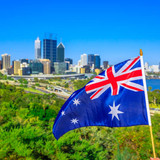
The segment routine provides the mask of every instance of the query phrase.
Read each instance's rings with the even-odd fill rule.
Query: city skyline
[[[101,59],[99,55],[96,54],[94,55],[81,54],[81,59],[79,60],[77,65],[71,65],[73,61],[69,58],[64,58],[64,52],[65,47],[61,42],[58,46],[53,47],[53,45],[56,42],[57,45],[57,42],[55,39],[53,44],[51,39],[45,39],[44,42],[45,46],[47,42],[48,47],[44,47],[44,54],[47,50],[48,59],[45,58],[47,57],[43,57],[43,59],[37,59],[37,55],[34,60],[22,59],[12,61],[12,66],[9,64],[11,63],[10,59],[11,55],[5,54],[1,55],[2,59],[1,61],[0,59],[0,71],[2,74],[11,75],[17,75],[21,76],[24,75],[41,74],[39,75],[46,74],[72,74],[79,73],[83,74],[88,73],[96,73],[97,75],[106,69],[112,66],[111,64],[110,66],[108,61],[103,61],[103,65],[101,65]],[[160,72],[160,62],[159,65],[154,65],[148,66],[150,65],[146,62],[145,61],[144,67],[146,74],[150,72],[151,73],[156,73]],[[57,57],[55,61],[53,61],[53,50],[51,50],[55,48],[57,48],[55,57],[56,56]],[[48,52],[48,48],[49,50],[51,52]],[[35,49],[37,49],[36,46]]]
[[[34,59],[34,40],[39,36],[41,40],[45,39],[44,34],[47,32],[57,34],[57,43],[62,41],[65,46],[66,57],[72,58],[75,64],[77,63],[83,53],[90,54],[99,54],[101,58],[101,62],[107,60],[113,65],[119,62],[139,55],[139,49],[142,48],[144,55],[144,61],[149,63],[150,65],[159,64],[160,56],[160,23],[158,20],[160,15],[160,11],[158,7],[160,3],[159,1],[150,2],[149,0],[140,2],[137,0],[133,2],[123,1],[117,1],[111,2],[102,0],[101,2],[91,1],[83,1],[78,2],[72,1],[67,2],[62,0],[61,2],[47,0],[45,1],[34,1],[29,0],[25,2],[7,0],[2,2],[1,1],[0,12],[3,16],[1,21],[3,25],[0,26],[0,54],[9,53],[13,59],[18,59],[25,58]]]
[[[38,39],[38,44],[39,42],[38,47],[41,47],[39,48],[38,48],[40,53],[39,53],[40,55],[39,59],[46,59],[44,55],[44,49],[44,45],[41,45],[41,42],[42,40],[44,44],[44,42],[45,40],[58,41],[54,38],[49,39],[51,38],[45,38],[41,40],[39,37],[36,37],[38,38],[34,40],[34,46],[35,44],[34,49],[35,50],[37,50],[36,49],[37,41]],[[33,58],[27,57],[20,57],[22,58],[17,57],[16,59],[12,57],[11,56],[11,61],[13,61],[17,59],[17,60],[20,59],[25,59],[23,58],[31,60],[37,59],[36,56],[37,55],[36,51],[35,51],[34,51],[34,56],[32,55]],[[98,54],[89,54],[84,53],[80,54],[80,57],[77,61],[76,63],[73,59],[74,63],[72,64],[77,65],[79,63],[79,59],[80,60],[82,55],[88,55],[86,56],[91,55],[97,55],[102,56]],[[56,42],[57,47],[61,45],[64,47],[63,43],[61,42],[60,41],[58,45]],[[100,62],[102,66],[103,62],[107,60],[107,59],[105,60],[101,59]],[[160,63],[159,61],[158,64],[152,63],[154,64],[148,64],[151,65],[159,65]],[[69,58],[74,59],[71,57],[66,57],[66,56],[63,58]],[[116,64],[111,64],[110,62],[110,65],[114,65]],[[43,55],[41,55],[41,53],[42,51]],[[148,63],[150,62],[146,61],[144,61]],[[2,53],[5,54],[9,54],[7,53]],[[52,33],[48,33],[51,34],[52,36]],[[131,58],[133,58],[132,56]]]

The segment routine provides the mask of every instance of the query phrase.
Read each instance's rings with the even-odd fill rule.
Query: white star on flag
[[[112,114],[112,121],[115,116],[119,121],[119,119],[118,114],[122,114],[124,112],[119,111],[118,109],[120,105],[120,104],[117,106],[115,106],[115,102],[113,102],[113,107],[109,105],[109,106],[111,110],[108,114]]]
[[[75,119],[73,119],[72,118],[71,123],[75,124],[79,122],[78,121],[76,117]]]
[[[80,104],[80,103],[79,99],[76,99],[72,101],[75,103],[72,103],[76,105],[76,106]]]
[[[62,111],[61,114],[62,116],[65,115],[65,111]]]

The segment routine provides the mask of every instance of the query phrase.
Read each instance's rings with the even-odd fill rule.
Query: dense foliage
[[[149,158],[152,154],[152,150],[151,146],[149,130],[148,126],[143,126],[123,128],[92,127],[88,127],[75,130],[69,132],[62,137],[57,141],[54,137],[52,133],[52,127],[57,114],[64,102],[64,100],[57,98],[55,94],[40,95],[36,94],[26,93],[21,89],[17,89],[13,86],[7,85],[0,83],[0,155],[0,159],[43,159],[64,160],[69,159],[78,160],[82,160],[117,159],[145,159]],[[154,115],[152,119],[153,127],[153,132],[155,140],[156,148],[157,155],[160,156],[160,127],[159,129],[160,121],[160,115]]]
[[[75,91],[76,90],[77,90],[83,87],[90,81],[94,78],[92,76],[91,78],[83,80],[77,80],[73,81]]]
[[[147,76],[148,75],[160,76],[160,72],[147,72]]]
[[[159,106],[160,106],[160,90],[157,89],[153,91],[149,91],[148,93],[149,99],[149,103],[152,104]]]
[[[0,71],[0,80],[15,80],[13,78],[6,76],[8,75],[3,75]]]

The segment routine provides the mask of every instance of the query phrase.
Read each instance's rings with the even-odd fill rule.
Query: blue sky
[[[41,40],[44,38],[44,33],[49,32],[57,34],[58,42],[62,39],[62,41],[66,48],[65,57],[73,58],[75,64],[80,59],[80,55],[84,53],[89,54],[99,54],[102,60],[108,60],[110,64],[115,64],[119,62],[139,55],[139,49],[142,48],[144,55],[144,61],[148,61],[150,65],[155,64],[159,64],[160,60],[160,1],[158,0],[107,0],[66,0],[68,1],[60,0],[20,0],[0,0],[0,16],[1,14],[0,23],[0,54],[6,53],[11,54],[12,59],[27,58],[31,59],[34,58],[34,40],[39,36]]]

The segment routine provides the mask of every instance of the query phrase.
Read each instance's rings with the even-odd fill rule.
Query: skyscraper
[[[8,68],[7,71],[8,75],[10,75],[14,74],[14,68]]]
[[[22,75],[30,75],[31,73],[31,68],[29,67],[22,67]]]
[[[83,54],[82,56],[81,54],[81,65],[83,66],[87,65],[87,54]]]
[[[31,68],[31,72],[32,74],[36,74],[43,73],[43,64],[38,60],[33,60],[35,61],[30,61],[29,67]]]
[[[100,56],[98,55],[94,55],[94,69],[97,69],[95,68],[99,69],[100,67]]]
[[[70,62],[68,63],[73,64],[73,60],[70,58],[65,58],[65,62]]]
[[[42,59],[38,60],[43,64],[43,73],[46,74],[50,74],[51,72],[51,63],[49,59]]]
[[[57,74],[64,74],[66,69],[66,65],[65,62],[54,62],[54,67],[56,75]]]
[[[28,59],[20,59],[20,62],[23,63],[27,63],[28,65],[29,61]]]
[[[89,54],[88,57],[88,64],[91,68],[94,63],[94,54]]]
[[[43,42],[43,58],[45,59],[49,59],[53,65],[53,62],[56,62],[57,54],[56,55],[57,45],[57,40],[48,39],[44,39]]]
[[[20,69],[20,61],[14,61],[14,74],[17,75],[19,74],[18,70]]]
[[[71,65],[73,64],[73,60],[70,58],[65,58],[66,68],[66,70],[69,70]]]
[[[35,41],[35,59],[41,59],[41,42],[38,36],[37,39]]]
[[[103,68],[106,69],[108,68],[108,61],[103,61]]]
[[[0,71],[2,68],[2,61],[0,59]]]
[[[62,42],[58,45],[57,50],[57,60],[55,61],[60,62],[64,62],[65,46],[64,48],[64,46]]]
[[[10,68],[10,55],[6,54],[3,54],[2,57],[2,67],[3,69],[7,69]]]

